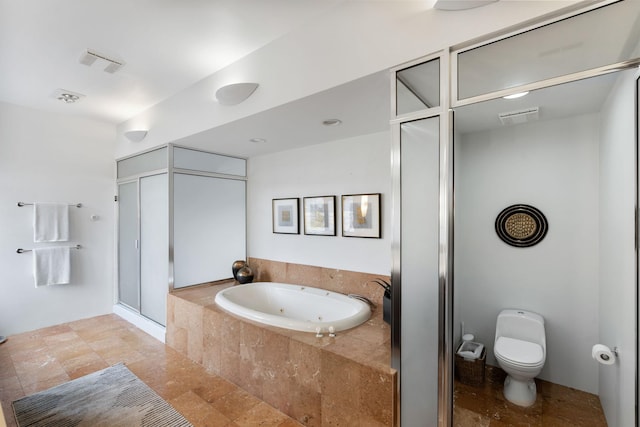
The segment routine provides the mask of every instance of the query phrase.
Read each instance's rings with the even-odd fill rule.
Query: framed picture
[[[319,197],[304,197],[304,234],[309,235],[319,235],[336,236],[335,217],[335,196],[321,196]]]
[[[272,211],[273,233],[290,234],[299,234],[299,198],[289,198],[287,199],[272,199]]]
[[[373,194],[342,195],[342,236],[348,237],[381,238],[381,228],[380,215],[381,217],[380,192]]]

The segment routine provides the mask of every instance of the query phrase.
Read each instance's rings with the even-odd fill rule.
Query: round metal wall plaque
[[[520,204],[510,206],[505,209],[497,216],[495,224],[496,231],[499,237],[506,243],[512,246],[519,247],[529,247],[537,244],[544,238],[548,230],[548,224],[546,218],[542,212],[532,206]]]

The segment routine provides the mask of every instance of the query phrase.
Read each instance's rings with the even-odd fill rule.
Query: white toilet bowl
[[[526,407],[535,404],[537,391],[534,379],[541,371],[546,359],[546,342],[544,326],[544,319],[538,314],[521,310],[503,310],[498,316],[494,346],[494,354],[499,365],[508,375],[505,380],[503,392],[507,400],[517,405]]]

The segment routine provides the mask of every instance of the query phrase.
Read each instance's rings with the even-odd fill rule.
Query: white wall
[[[585,115],[562,120],[539,122],[463,136],[456,153],[455,294],[459,301],[459,320],[465,321],[465,328],[488,347],[488,363],[498,366],[492,353],[497,313],[504,308],[517,308],[539,312],[546,320],[547,358],[540,378],[597,394],[597,369],[591,358],[591,347],[598,335],[598,115]],[[496,217],[505,207],[519,203],[530,204],[543,212],[549,223],[548,235],[538,245],[528,248],[516,248],[503,243],[496,234],[494,226]]]
[[[599,366],[599,394],[609,425],[614,426],[634,425],[635,386],[636,372],[635,358],[636,282],[634,241],[635,173],[635,91],[635,81],[639,72],[632,70],[621,74],[602,111],[602,121],[600,155],[600,245],[599,342],[612,347],[618,347],[620,356],[615,366]]]
[[[0,334],[8,335],[74,320],[111,312],[113,301],[114,169],[114,155],[115,126],[92,120],[58,114],[46,113],[0,102],[0,230]],[[71,284],[35,288],[32,272],[32,253],[16,254],[16,248],[34,248],[32,223],[33,207],[16,207],[18,201],[29,202],[40,201],[83,203],[83,208],[70,208],[70,231],[72,244],[79,243],[83,249],[72,251]],[[91,222],[90,215],[99,215],[99,220]]]
[[[279,261],[378,274],[390,275],[391,254],[390,217],[391,208],[390,147],[390,136],[388,131],[279,153],[251,158],[248,162],[247,202],[248,240],[248,256]],[[272,199],[298,197],[321,196],[336,195],[337,237],[303,235],[302,220],[300,225],[301,235],[273,234],[272,229]],[[381,192],[382,226],[382,239],[341,237],[341,213],[340,195]],[[302,206],[299,213],[302,218]]]

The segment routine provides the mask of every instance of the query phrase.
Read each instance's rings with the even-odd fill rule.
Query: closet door
[[[166,298],[168,291],[169,252],[168,241],[169,220],[168,209],[168,174],[160,174],[141,178],[140,183],[140,290],[141,299],[140,314],[162,325],[166,325]]]
[[[124,183],[118,185],[118,213],[119,217],[118,244],[118,298],[120,303],[139,311],[140,307],[139,278],[139,248],[138,221],[138,180],[130,182]]]

